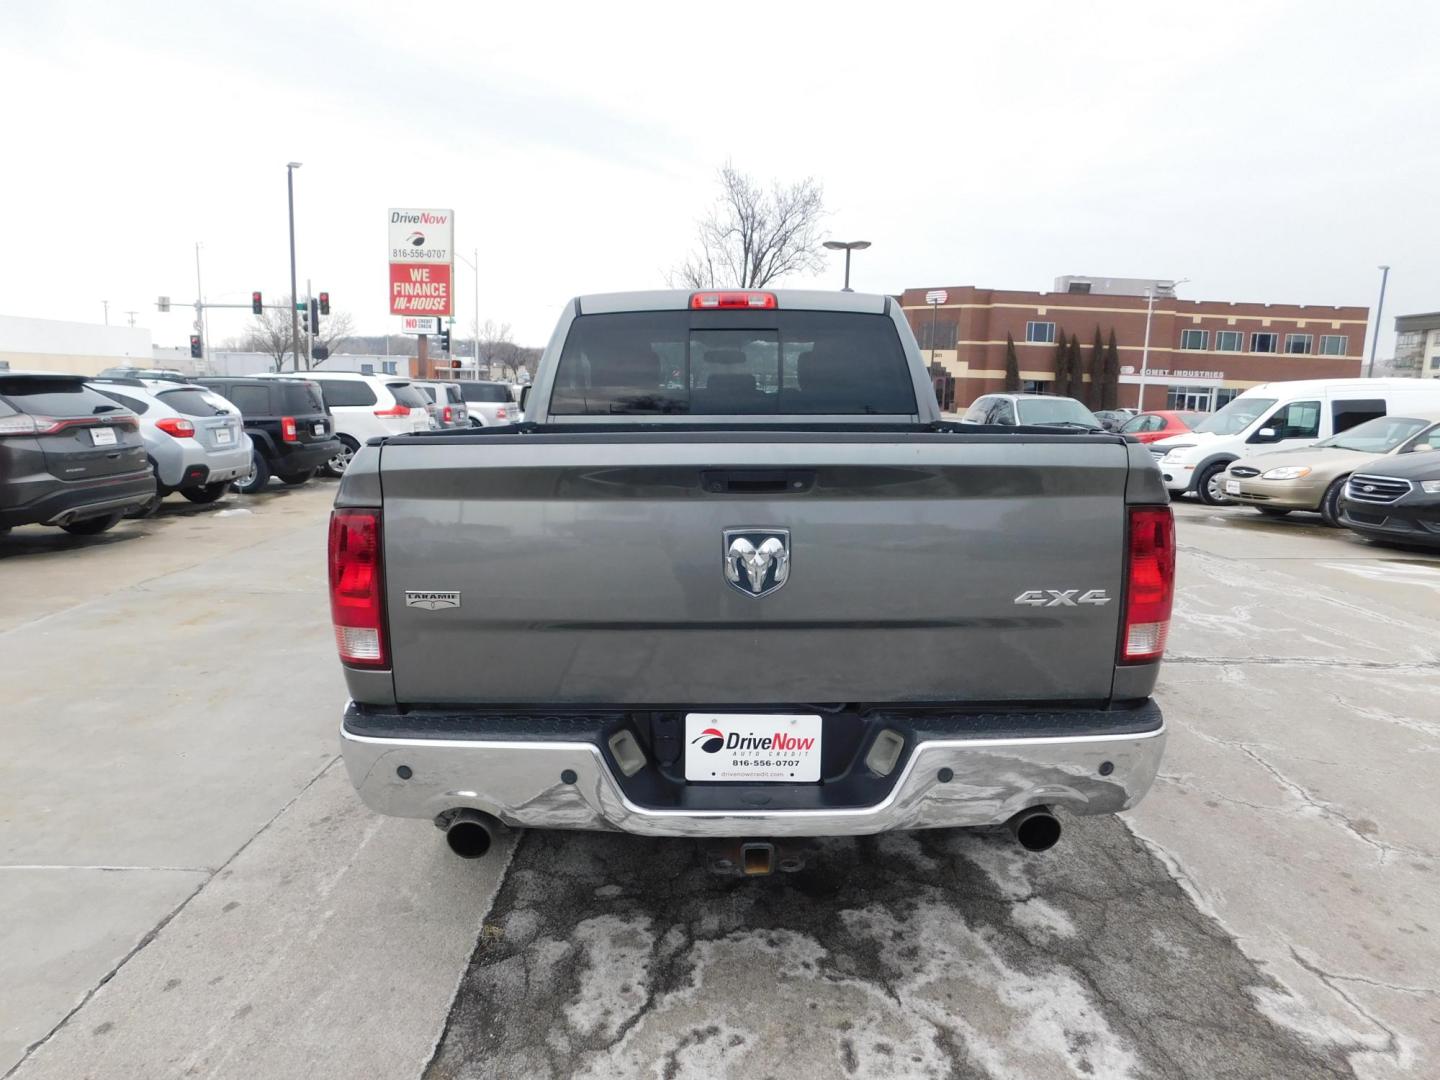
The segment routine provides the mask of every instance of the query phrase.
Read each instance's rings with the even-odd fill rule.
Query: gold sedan
[[[1440,450],[1440,412],[1428,410],[1373,419],[1310,446],[1260,454],[1234,461],[1220,478],[1221,487],[1227,497],[1268,515],[1281,516],[1294,510],[1318,511],[1329,525],[1338,526],[1339,499],[1348,475],[1391,455]]]

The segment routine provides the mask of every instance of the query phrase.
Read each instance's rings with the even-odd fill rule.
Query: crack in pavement
[[[1352,1077],[1344,1047],[1314,1046],[1268,1017],[1255,992],[1284,993],[1172,876],[1171,869],[1117,818],[1066,818],[1067,843],[1041,856],[1022,855],[1005,839],[978,832],[940,831],[810,841],[804,870],[766,878],[719,877],[708,872],[704,844],[612,834],[534,833],[524,835],[466,972],[425,1078],[662,1076],[668,1078],[877,1076],[1163,1078]]]
[[[1403,845],[1391,844],[1377,839],[1364,829],[1335,804],[1317,797],[1302,785],[1286,776],[1280,769],[1261,756],[1252,743],[1227,739],[1187,726],[1186,730],[1203,741],[1239,751],[1256,764],[1287,792],[1326,820],[1339,825],[1342,829],[1376,851],[1378,861],[1384,866],[1393,854],[1434,861],[1437,856],[1433,853]],[[1259,810],[1286,812],[1283,808],[1241,803]],[[1239,800],[1216,794],[1216,797],[1235,802]]]

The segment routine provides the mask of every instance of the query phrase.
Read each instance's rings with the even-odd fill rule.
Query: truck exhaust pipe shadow
[[[474,809],[460,809],[453,813],[445,827],[445,837],[450,850],[456,855],[465,859],[479,859],[486,855],[492,846],[498,822],[488,815]]]
[[[1062,831],[1061,824],[1048,807],[1040,806],[1026,809],[1013,816],[1007,823],[1007,827],[1018,844],[1027,851],[1040,852],[1053,848],[1060,838]]]

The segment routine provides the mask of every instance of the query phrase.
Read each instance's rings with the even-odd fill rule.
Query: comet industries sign
[[[388,210],[388,237],[390,296],[390,312],[395,315],[416,315],[444,317],[453,315],[453,210],[395,209]]]

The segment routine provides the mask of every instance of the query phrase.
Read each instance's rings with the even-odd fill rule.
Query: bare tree
[[[822,186],[811,177],[786,185],[777,181],[767,190],[728,163],[720,172],[721,193],[705,218],[698,223],[698,247],[669,275],[671,286],[697,288],[761,288],[792,274],[819,271],[825,265],[820,249],[820,225],[825,215]]]
[[[487,320],[477,327],[472,320],[472,336],[479,339],[479,362],[493,368],[499,367],[502,377],[516,378],[530,351],[514,343],[510,323],[497,323],[493,320]]]
[[[243,339],[244,347],[249,351],[265,353],[273,358],[275,371],[284,370],[288,366],[295,368],[292,346],[291,297],[282,295],[276,307],[267,307],[254,317]],[[353,318],[346,312],[333,309],[330,316],[322,316],[320,332],[314,339],[315,346],[323,345],[333,353],[339,344],[353,332]],[[300,320],[302,351],[305,344],[304,315]]]

